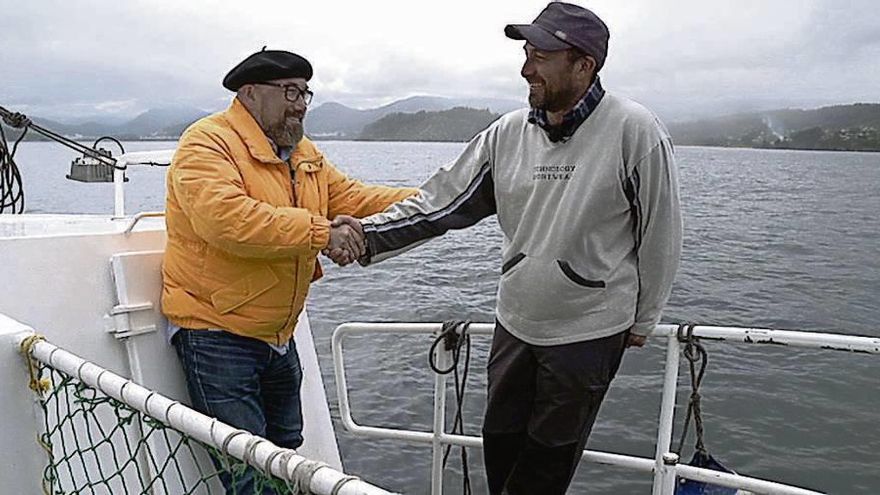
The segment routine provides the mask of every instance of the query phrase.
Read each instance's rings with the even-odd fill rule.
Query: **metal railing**
[[[139,212],[133,216],[124,230],[122,234],[128,235],[132,232],[134,228],[142,219],[146,218],[150,218],[165,217],[165,211],[148,211],[146,212]]]
[[[168,150],[157,150],[125,153],[117,158],[116,166],[113,171],[114,197],[114,218],[121,218],[125,216],[124,172],[126,167],[131,165],[154,164],[169,165],[176,149]]]
[[[757,494],[786,495],[822,495],[818,492],[760,479],[680,464],[678,455],[670,450],[672,438],[675,401],[682,344],[678,325],[657,325],[652,336],[666,339],[666,359],[655,455],[654,459],[598,451],[584,450],[581,460],[622,467],[644,472],[653,472],[653,495],[674,495],[677,477],[750,491]],[[440,334],[442,323],[347,323],[337,327],[332,336],[332,347],[341,421],[347,430],[358,436],[398,440],[432,445],[431,494],[438,495],[442,494],[443,450],[444,445],[452,445],[482,448],[482,438],[445,433],[447,375],[435,374],[433,424],[433,431],[418,431],[356,424],[352,416],[348,393],[342,344],[345,337],[352,335],[375,334]],[[692,335],[699,339],[758,345],[770,344],[880,355],[880,338],[873,338],[834,334],[752,328],[740,328],[698,325],[692,327]],[[469,335],[491,336],[494,330],[494,324],[471,324],[468,330]],[[451,353],[438,346],[435,357],[438,368],[447,368]]]
[[[30,354],[36,360],[75,379],[88,386],[179,432],[183,433],[223,453],[234,457],[305,492],[323,495],[393,495],[393,493],[336,470],[321,462],[308,459],[298,454],[293,450],[279,447],[265,439],[228,425],[198,412],[188,407],[45,341],[37,341],[32,344]],[[16,347],[34,334],[30,332],[23,332],[17,336]]]

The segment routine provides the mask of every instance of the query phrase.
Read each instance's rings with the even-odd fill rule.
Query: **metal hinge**
[[[131,318],[132,313],[153,310],[154,305],[150,302],[135,304],[117,305],[112,308],[110,314],[104,315],[105,329],[106,333],[112,333],[118,339],[122,339],[133,336],[154,332],[156,331],[156,325],[148,325],[132,329]]]

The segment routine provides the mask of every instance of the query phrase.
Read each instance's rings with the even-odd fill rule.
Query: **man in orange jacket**
[[[296,448],[302,444],[302,419],[299,393],[302,376],[296,348],[290,342],[297,319],[304,306],[310,283],[323,275],[316,258],[323,249],[347,252],[349,263],[364,253],[363,241],[348,224],[330,225],[337,215],[366,216],[384,210],[387,206],[418,192],[414,189],[366,185],[343,174],[303,134],[303,119],[313,94],[307,86],[313,71],[307,59],[289,52],[263,50],[242,61],[223,79],[224,87],[238,94],[228,109],[195,122],[182,136],[167,176],[166,222],[167,242],[163,266],[162,309],[169,321],[169,335],[186,373],[188,389],[194,408],[231,425],[265,437],[281,447]],[[220,476],[229,493],[254,493],[254,472],[236,476],[224,471]]]

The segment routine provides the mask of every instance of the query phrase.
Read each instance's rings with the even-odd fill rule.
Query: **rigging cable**
[[[121,143],[117,139],[107,136],[99,138],[91,148],[36,124],[24,114],[10,111],[0,105],[0,121],[15,129],[22,129],[21,133],[15,141],[10,151],[2,125],[0,125],[0,214],[9,210],[16,215],[24,212],[24,193],[20,171],[14,159],[18,146],[25,137],[29,129],[99,162],[105,166],[120,170],[127,170],[127,165],[118,165],[116,160],[107,152],[103,152],[94,148],[103,140],[112,140],[118,145],[124,155],[124,149]],[[145,162],[150,165],[162,165],[154,162]]]
[[[456,411],[451,433],[455,434],[464,435],[463,406],[471,354],[471,340],[468,331],[471,321],[444,321],[440,333],[431,346],[428,357],[429,365],[434,372],[443,375],[453,373],[454,377],[456,404]],[[463,495],[470,495],[471,491],[467,451],[464,446],[460,446],[460,456],[462,468],[463,484],[462,491]],[[444,345],[444,351],[452,351],[452,364],[446,369],[439,369],[435,361],[437,347],[442,341]],[[459,375],[459,367],[462,347],[466,348],[463,370]],[[443,459],[443,467],[445,468],[452,446],[447,444]]]
[[[14,113],[0,106],[0,115],[7,124],[16,127],[23,126],[73,150],[81,153],[86,156],[94,159],[105,165],[121,170],[126,170],[126,166],[117,165],[117,160],[83,144],[47,129],[34,123],[24,115],[19,113]],[[104,139],[116,139],[107,137],[102,137],[96,143]]]
[[[0,106],[0,116],[3,122],[11,127],[24,129],[14,143],[10,151],[2,125],[0,125],[0,215],[8,210],[15,214],[24,213],[24,194],[20,171],[14,160],[14,156],[20,143],[24,138],[31,124],[30,120],[23,114],[8,112]]]
[[[42,127],[34,123],[21,114],[10,112],[2,107],[0,107],[0,114],[6,121],[6,115],[14,116],[19,115],[28,121],[27,127],[32,130],[75,151],[79,152],[86,156],[94,159],[105,165],[124,171],[127,167],[118,165],[116,159],[107,156],[74,140]]]
[[[95,141],[92,146],[92,149],[98,150],[97,146],[103,141],[111,141],[119,147],[120,151],[120,155],[124,155],[125,151],[124,147],[121,142],[117,139],[111,136],[102,136]]]

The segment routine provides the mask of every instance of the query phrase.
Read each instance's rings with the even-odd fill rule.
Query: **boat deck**
[[[29,214],[25,215],[6,215],[0,216],[0,239],[60,237],[86,235],[118,234],[124,232],[133,221],[132,217],[117,218],[107,215],[75,215],[53,214]],[[135,226],[136,231],[155,230],[164,230],[164,218],[141,218]]]

